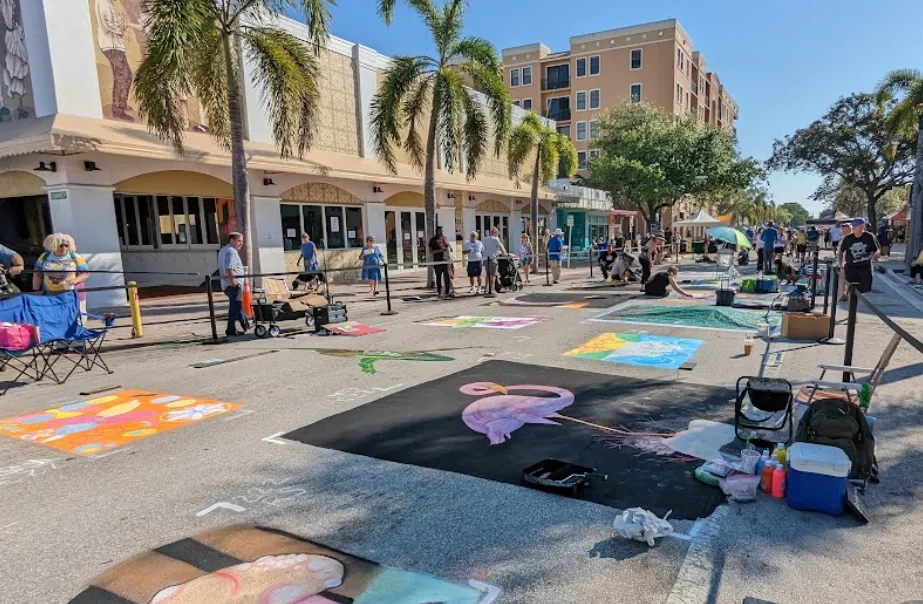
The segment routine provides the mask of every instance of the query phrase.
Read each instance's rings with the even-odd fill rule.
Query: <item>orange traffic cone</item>
[[[249,278],[243,278],[242,305],[242,310],[245,316],[249,319],[253,319],[252,300],[252,295],[250,285]]]

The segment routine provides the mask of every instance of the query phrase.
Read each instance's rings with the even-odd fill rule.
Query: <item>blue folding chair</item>
[[[83,326],[77,292],[68,292],[50,296],[25,296],[25,313],[30,323],[40,326],[40,344],[42,348],[39,353],[46,361],[42,376],[49,375],[56,383],[63,384],[79,367],[90,372],[94,366],[112,374],[101,355],[101,347],[108,330],[108,326],[103,329],[89,329]],[[63,359],[73,364],[62,379],[55,370],[55,365]]]
[[[0,372],[9,369],[18,373],[11,380],[4,380],[5,385],[0,392],[0,396],[5,395],[10,388],[24,376],[37,381],[43,377],[45,372],[45,357],[41,354],[42,350],[40,346],[33,346],[27,349],[19,350],[0,348]],[[0,299],[0,322],[5,322],[25,324],[30,323],[26,314],[25,305],[25,296],[16,294],[12,296]]]

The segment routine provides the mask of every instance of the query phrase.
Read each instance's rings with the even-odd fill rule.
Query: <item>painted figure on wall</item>
[[[125,39],[129,23],[127,17],[120,9],[115,0],[95,0],[95,15],[97,27],[97,43],[111,66],[113,78],[111,108],[112,118],[128,121],[135,121],[129,105],[129,98],[133,73],[128,61],[127,48]]]
[[[19,0],[0,0],[0,14],[4,26],[3,93],[0,97],[2,104],[0,108],[0,121],[8,121],[32,117],[35,110],[25,101],[26,97],[31,95],[31,83],[29,79],[29,64]]]

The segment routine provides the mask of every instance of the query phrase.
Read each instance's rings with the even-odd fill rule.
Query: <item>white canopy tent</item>
[[[713,217],[703,209],[699,209],[691,218],[673,223],[673,228],[682,227],[703,227],[724,226],[725,223]]]

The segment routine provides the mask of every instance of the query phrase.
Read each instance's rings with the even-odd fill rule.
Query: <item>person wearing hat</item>
[[[871,290],[873,281],[872,264],[878,257],[880,250],[879,242],[874,235],[865,231],[865,220],[861,218],[854,218],[851,223],[851,233],[845,236],[841,241],[838,255],[839,265],[842,269],[846,282],[854,284],[859,292],[865,293]],[[843,291],[840,301],[846,301],[847,297]]]
[[[428,246],[431,251],[434,264],[435,279],[437,288],[437,292],[440,299],[445,299],[451,296],[452,290],[452,285],[448,263],[448,250],[449,244],[444,234],[444,230],[442,226],[437,226],[434,235],[429,241]]]
[[[764,251],[763,258],[763,264],[762,268],[764,273],[771,274],[773,265],[775,248],[779,235],[773,222],[769,221],[761,236]]]
[[[564,234],[561,228],[557,228],[554,232],[552,238],[549,240],[547,250],[552,275],[552,279],[555,284],[559,282],[561,271],[561,262],[563,253],[566,249],[563,238]]]

